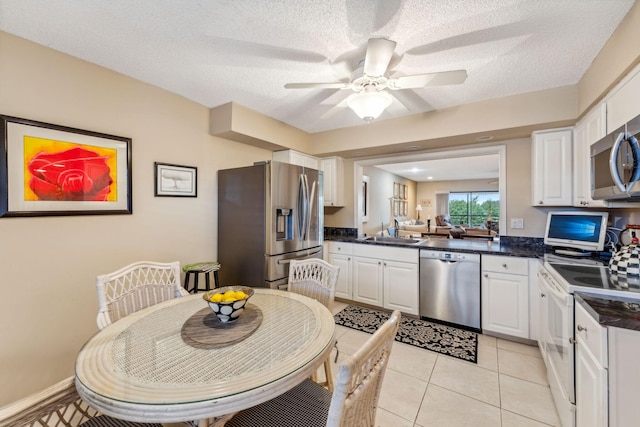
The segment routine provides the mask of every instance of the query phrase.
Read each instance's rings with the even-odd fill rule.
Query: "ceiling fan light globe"
[[[373,91],[366,91],[350,95],[347,99],[347,105],[362,119],[367,122],[371,122],[380,116],[385,109],[392,103],[392,97],[387,92]]]

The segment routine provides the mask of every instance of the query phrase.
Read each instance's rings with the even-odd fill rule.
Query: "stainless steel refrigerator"
[[[219,271],[220,285],[225,286],[238,284],[255,287],[285,288],[287,282],[290,261],[295,259],[322,258],[323,231],[323,173],[317,170],[279,162],[264,162],[245,167],[218,171],[218,261],[222,265]]]

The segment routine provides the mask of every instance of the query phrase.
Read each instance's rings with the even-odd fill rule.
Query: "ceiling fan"
[[[462,84],[468,76],[466,70],[458,70],[394,77],[387,77],[388,67],[395,50],[396,42],[383,38],[369,38],[365,57],[353,74],[350,82],[320,83],[287,83],[284,87],[288,89],[306,89],[310,88],[335,89],[350,89],[354,91],[345,101],[346,105],[352,109],[358,116],[367,122],[370,122],[379,116],[391,103],[393,98],[386,89],[393,90],[412,89],[430,86]]]

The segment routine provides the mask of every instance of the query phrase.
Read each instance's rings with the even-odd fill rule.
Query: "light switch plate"
[[[523,229],[524,227],[524,220],[521,218],[512,218],[511,221],[511,228],[514,229]]]

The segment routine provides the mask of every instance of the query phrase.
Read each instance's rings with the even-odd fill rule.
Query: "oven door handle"
[[[559,299],[565,300],[570,295],[561,291],[558,286],[551,277],[549,277],[548,273],[540,273],[539,271],[538,275],[543,281],[547,286],[548,290],[552,293],[553,296]]]

